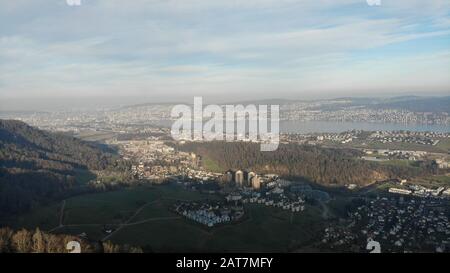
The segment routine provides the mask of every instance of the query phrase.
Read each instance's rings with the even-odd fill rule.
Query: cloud
[[[0,96],[67,95],[124,95],[155,94],[169,98],[178,93],[193,95],[200,93],[218,96],[222,93],[272,96],[270,94],[293,96],[312,90],[319,92],[371,90],[376,87],[385,90],[429,87],[433,89],[448,89],[450,84],[443,75],[448,74],[449,23],[450,3],[446,1],[382,1],[381,7],[371,7],[363,0],[328,0],[306,1],[284,0],[249,0],[245,1],[221,0],[136,0],[127,2],[116,0],[84,0],[79,8],[67,6],[64,0],[1,1],[0,13],[0,55]],[[393,59],[391,46],[397,46],[398,57]],[[386,81],[373,77],[377,73],[382,75]],[[417,59],[418,54],[426,59]]]

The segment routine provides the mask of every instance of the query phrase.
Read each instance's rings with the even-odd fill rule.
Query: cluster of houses
[[[348,217],[345,224],[339,225],[331,225],[325,230],[322,242],[322,247],[347,251],[353,251],[357,252],[366,251],[366,242],[370,237],[381,244],[382,252],[450,252],[450,223],[448,218],[449,212],[448,201],[435,199],[431,200],[426,200],[414,198],[406,198],[401,196],[396,198],[378,197],[375,199],[365,199],[363,203],[348,212]]]
[[[386,246],[392,247],[392,250],[426,250],[440,252],[445,251],[450,251],[450,224],[448,218],[448,205],[445,200],[406,199],[402,197],[394,198],[388,198],[387,197],[374,199],[359,207],[349,215],[355,222],[366,223],[361,230],[361,234],[372,234],[380,240],[384,241]]]
[[[123,141],[115,143],[121,147],[122,154],[124,158],[136,163],[131,166],[131,173],[139,180],[157,181],[161,182],[169,180],[180,180],[178,179],[201,182],[215,181],[224,174],[205,171],[202,167],[202,157],[194,153],[190,153],[178,151],[159,140],[150,140]]]
[[[418,160],[424,158],[427,154],[427,152],[423,151],[415,151],[397,150],[381,149],[375,150],[367,149],[363,151],[366,153],[364,154],[371,156],[381,156],[384,158],[398,159],[413,160]]]
[[[434,146],[438,144],[439,140],[430,139],[430,138],[410,136],[405,137],[389,136],[385,136],[381,137],[377,137],[373,139],[375,140],[382,143],[393,143],[397,142],[408,143],[426,145],[430,145]]]
[[[330,198],[329,194],[323,191],[315,190],[309,185],[305,183],[289,181],[289,180],[280,179],[275,175],[270,175],[271,179],[270,182],[266,182],[263,188],[256,190],[252,188],[235,188],[233,192],[230,193],[224,198],[229,202],[244,204],[259,204],[267,206],[274,207],[293,212],[301,212],[305,210],[305,203],[306,199],[314,199],[323,202],[327,202]]]
[[[206,201],[204,202],[177,202],[174,206],[174,211],[179,214],[191,220],[206,226],[209,227],[213,227],[220,224],[229,223],[241,219],[244,214],[244,210],[242,206],[227,206],[226,204],[219,202]]]
[[[216,181],[224,174],[220,173],[212,172],[201,169],[197,169],[187,168],[185,172],[183,173],[184,177],[184,180],[189,179],[190,181],[203,182],[211,182]]]
[[[387,143],[398,142],[419,144],[426,145],[436,145],[440,142],[438,138],[446,138],[450,137],[450,134],[446,133],[430,132],[422,132],[400,131],[389,132],[387,131],[379,131],[371,134],[369,138],[370,139],[383,143]]]
[[[288,198],[284,195],[270,194],[263,196],[259,193],[254,193],[253,195],[244,197],[242,200],[243,204],[250,203],[254,203],[281,208],[284,210],[288,210],[293,212],[297,212],[304,211],[305,207],[305,202],[302,198],[298,197],[297,199],[292,199]]]
[[[120,146],[123,158],[135,163],[131,167],[132,174],[137,178],[141,180],[161,181],[171,177],[175,177],[182,173],[187,169],[196,167],[200,159],[195,155],[183,152],[176,151],[174,148],[167,145],[162,141],[158,140],[149,140],[122,141],[115,143]]]
[[[408,143],[426,145],[434,146],[438,144],[441,139],[450,138],[450,133],[430,132],[397,131],[373,131],[368,134],[363,134],[364,131],[360,130],[352,130],[350,131],[335,133],[326,133],[304,134],[297,134],[293,133],[287,134],[282,134],[280,138],[281,143],[294,143],[315,145],[328,141],[344,144],[351,143],[356,140],[365,141],[363,140],[384,143]]]
[[[352,247],[355,252],[360,252],[360,246],[356,243],[358,235],[353,232],[352,230],[345,227],[337,226],[330,226],[325,228],[323,236],[321,243],[323,248],[329,249],[338,250],[346,252],[352,251]],[[354,247],[351,246],[354,245]]]
[[[419,197],[428,198],[450,198],[450,188],[446,189],[445,187],[439,187],[435,189],[430,189],[420,185],[412,184],[407,184],[406,183],[405,188],[397,188],[393,187],[389,188],[388,192],[390,193],[406,195],[411,195]]]
[[[450,169],[450,162],[447,161],[449,160],[441,159],[436,159],[436,163],[438,166],[438,168],[443,169]]]
[[[293,143],[313,145],[321,144],[326,141],[336,142],[344,144],[352,142],[354,139],[358,139],[362,131],[358,130],[349,131],[338,133],[323,133],[301,134],[290,133],[282,134],[280,138],[281,143]]]
[[[275,207],[294,212],[299,212],[304,211],[305,207],[305,200],[297,194],[291,191],[290,192],[292,181],[280,180],[270,182],[264,189],[257,191],[250,189],[242,189],[234,192],[225,197],[228,202],[232,202],[246,204],[258,204]]]
[[[317,141],[322,141],[326,140],[330,141],[337,142],[344,144],[352,142],[353,140],[358,138],[359,131],[346,131],[348,132],[336,133],[332,133],[322,134],[317,136]]]

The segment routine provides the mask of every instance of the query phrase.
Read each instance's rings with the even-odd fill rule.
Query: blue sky
[[[65,0],[0,0],[0,98],[94,97],[143,97],[163,101],[178,99],[192,100],[194,95],[225,100],[235,96],[245,99],[258,98],[314,98],[348,96],[399,95],[410,94],[429,95],[450,93],[450,1],[382,0],[381,6],[369,6],[365,0],[247,0],[243,1],[225,0],[81,0],[82,6],[68,6]]]

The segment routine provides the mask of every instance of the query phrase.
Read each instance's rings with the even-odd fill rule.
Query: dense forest
[[[28,210],[36,204],[56,199],[80,190],[77,177],[77,173],[99,170],[116,170],[125,168],[125,164],[114,152],[91,143],[85,142],[75,138],[61,134],[52,133],[34,128],[20,121],[6,120],[0,120],[0,216],[11,215]]]
[[[142,252],[142,249],[125,245],[123,246],[116,245],[109,242],[91,242],[79,237],[71,235],[55,234],[50,234],[39,230],[38,228],[33,231],[26,230],[24,229],[16,231],[8,228],[0,228],[0,253],[66,253],[70,252],[66,248],[67,243],[71,241],[76,241],[80,243],[81,249],[81,253],[138,253]]]
[[[310,181],[325,185],[343,185],[348,184],[367,185],[375,182],[394,178],[415,176],[431,172],[431,167],[424,166],[420,167],[410,167],[383,165],[358,159],[361,154],[358,150],[324,148],[313,146],[292,144],[280,145],[276,152],[260,152],[260,144],[237,142],[232,143],[220,142],[209,142],[207,143],[188,143],[178,146],[179,150],[194,152],[201,155],[205,158],[213,161],[224,170],[229,169],[248,169],[262,173],[275,173],[285,177],[306,179]]]

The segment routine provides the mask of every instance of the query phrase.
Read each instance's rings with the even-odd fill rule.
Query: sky
[[[46,101],[50,99],[67,100],[85,98],[99,101],[108,99],[121,102],[174,101],[193,101],[193,96],[224,100],[273,98],[306,99],[347,96],[444,95],[450,95],[450,0],[381,0],[381,5],[369,5],[366,0],[135,0],[82,0],[79,6],[68,5],[66,0],[0,0],[0,109],[9,107],[11,103]]]

